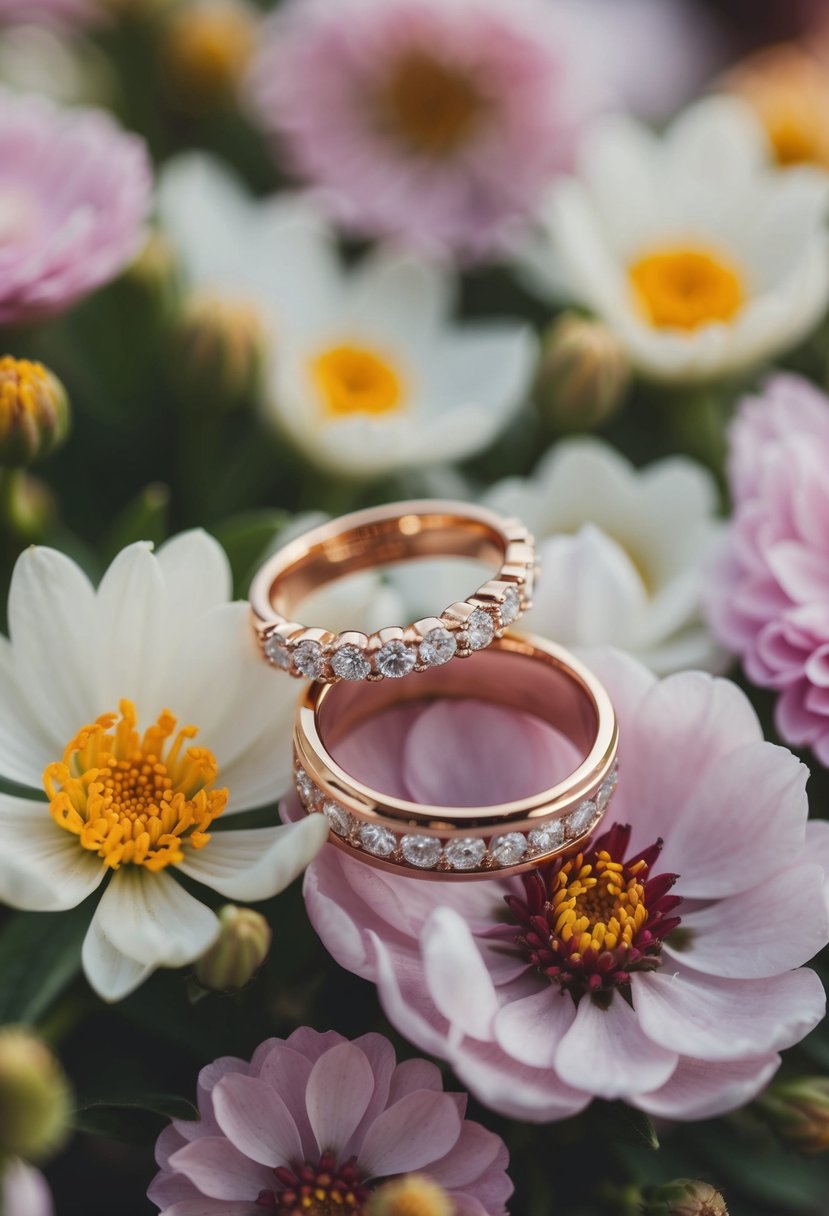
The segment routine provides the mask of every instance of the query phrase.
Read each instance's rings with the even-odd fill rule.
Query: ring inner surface
[[[275,577],[270,589],[270,599],[273,610],[289,618],[301,600],[321,586],[362,570],[420,559],[443,557],[461,557],[474,558],[491,566],[494,575],[505,559],[505,539],[497,530],[478,520],[439,513],[405,515],[355,527],[313,543],[291,560],[292,545],[286,546],[286,566]],[[300,538],[295,543],[298,551],[308,538]]]

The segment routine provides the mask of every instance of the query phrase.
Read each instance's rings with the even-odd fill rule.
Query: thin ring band
[[[575,848],[599,823],[615,790],[618,728],[610,697],[593,674],[564,649],[540,639],[506,634],[468,664],[433,670],[400,685],[310,685],[297,708],[294,731],[295,783],[305,812],[327,814],[334,844],[371,865],[433,879],[479,878],[520,872]],[[426,806],[391,797],[356,780],[339,765],[329,750],[358,724],[382,714],[390,705],[433,697],[470,697],[532,712],[566,734],[585,756],[568,778],[529,797],[499,805],[475,807]]]
[[[329,522],[288,543],[263,565],[251,584],[250,597],[254,625],[263,655],[269,663],[299,678],[328,683],[399,678],[484,649],[530,606],[535,569],[534,539],[519,521],[505,520],[487,509],[462,503],[426,500],[398,503],[357,512]],[[456,602],[433,617],[424,618],[404,627],[392,626],[370,634],[354,630],[337,633],[300,624],[291,617],[303,597],[320,586],[359,571],[393,563],[437,556],[474,557],[491,562],[498,572],[465,600]]]

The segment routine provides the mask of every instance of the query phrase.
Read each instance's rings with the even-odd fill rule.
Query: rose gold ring
[[[328,816],[333,844],[372,865],[431,878],[464,879],[517,873],[577,847],[601,820],[615,789],[618,731],[615,713],[608,694],[590,671],[562,648],[540,639],[506,634],[467,664],[432,669],[401,684],[310,684],[297,709],[294,732],[295,784],[305,811]],[[339,743],[357,726],[406,701],[446,698],[473,698],[528,712],[549,723],[573,742],[584,759],[568,777],[531,796],[500,805],[470,807],[429,806],[402,800],[368,787],[345,771],[334,757]]]
[[[530,606],[535,568],[534,540],[518,521],[505,520],[487,509],[461,503],[428,500],[398,503],[353,513],[321,526],[284,546],[256,573],[250,593],[254,624],[264,657],[269,663],[297,677],[328,683],[399,678],[484,649]],[[423,618],[405,627],[392,626],[370,634],[352,630],[338,633],[303,626],[292,618],[301,599],[322,585],[368,568],[440,556],[470,557],[491,563],[497,573],[465,600],[454,603],[434,617]]]

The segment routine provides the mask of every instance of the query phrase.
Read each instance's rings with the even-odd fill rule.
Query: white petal
[[[96,916],[104,933],[115,947],[139,963],[153,967],[180,967],[193,961],[207,950],[218,935],[219,923],[214,913],[191,896],[167,873],[151,873],[142,867],[128,866],[115,873],[102,897]]]
[[[227,898],[252,902],[268,899],[285,889],[307,866],[320,850],[328,837],[328,823],[323,815],[310,815],[296,823],[270,828],[214,832],[209,843],[200,850],[190,850],[180,868],[182,872],[212,888]]]
[[[162,682],[167,673],[164,666],[171,660],[160,640],[165,637],[165,617],[166,599],[163,576],[149,544],[138,542],[127,547],[118,554],[103,577],[98,591],[94,624],[95,632],[98,713],[117,709],[121,698],[128,698],[136,703],[140,720],[149,724],[164,707],[160,703]]]
[[[47,763],[60,758],[63,746],[67,740],[63,740],[58,750],[37,716],[30,709],[24,694],[17,686],[13,648],[6,638],[0,637],[0,775],[31,788],[42,788],[42,776]]]
[[[639,1094],[649,1092],[664,1084],[676,1068],[678,1057],[676,1053],[659,1046],[644,1034],[636,1014],[617,993],[609,1007],[602,1010],[587,997],[580,1002],[575,1020],[560,1042],[556,1054],[556,1070],[564,1081],[573,1086],[609,1100],[621,1098],[628,1100]]]
[[[177,617],[190,618],[230,599],[232,592],[232,579],[229,561],[220,543],[201,528],[175,535],[158,549],[156,556],[167,591],[167,611]]]
[[[95,890],[105,875],[106,867],[96,855],[82,848],[76,837],[53,822],[46,803],[0,795],[0,899],[17,908],[43,912],[63,910],[77,906]]]
[[[118,1002],[139,987],[155,968],[152,964],[144,965],[127,956],[115,947],[103,931],[100,917],[97,911],[93,917],[83,943],[82,960],[84,971],[91,986],[102,999],[108,1002]]]

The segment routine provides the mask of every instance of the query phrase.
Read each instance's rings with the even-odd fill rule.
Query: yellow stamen
[[[429,1178],[419,1174],[411,1174],[392,1181],[380,1187],[370,1198],[366,1210],[367,1216],[452,1216],[455,1206],[446,1192]]]
[[[181,727],[165,757],[165,747],[176,728],[176,718],[166,709],[141,737],[136,729],[136,707],[128,700],[120,701],[121,720],[112,712],[83,727],[67,746],[62,761],[47,765],[43,778],[52,817],[58,825],[77,836],[81,847],[97,854],[113,870],[124,864],[142,865],[154,873],[183,860],[185,847],[201,848],[211,839],[208,829],[227,804],[228,790],[209,788],[218,776],[218,765],[212,753],[205,748],[184,745],[197,734],[197,727]]]
[[[367,348],[344,344],[323,352],[312,361],[312,373],[328,413],[336,417],[344,417],[356,414],[381,415],[400,409],[404,401],[404,387],[400,375],[380,354]]]
[[[694,330],[704,325],[729,321],[740,311],[745,301],[744,286],[738,271],[719,253],[701,248],[677,247],[656,250],[644,255],[629,267],[629,278],[643,313],[654,328]]]
[[[553,936],[565,944],[575,939],[578,953],[630,947],[636,935],[649,918],[644,899],[644,887],[638,876],[644,867],[644,862],[629,867],[627,879],[624,866],[602,850],[594,865],[585,863],[583,853],[565,863],[556,876],[551,896]]]
[[[404,143],[414,152],[437,158],[451,155],[473,137],[490,107],[483,89],[468,68],[463,69],[426,51],[415,49],[406,52],[393,65],[376,98],[376,111],[383,125],[391,135]]]

